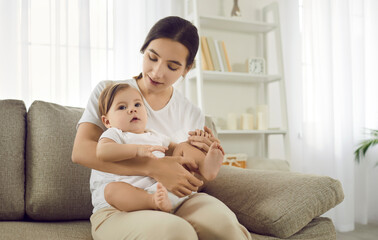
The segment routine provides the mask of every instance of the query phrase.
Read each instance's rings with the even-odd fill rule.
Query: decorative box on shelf
[[[223,165],[227,165],[242,168],[246,168],[247,166],[247,154],[225,154],[223,162]]]

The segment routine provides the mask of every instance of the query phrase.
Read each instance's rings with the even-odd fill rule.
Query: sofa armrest
[[[219,199],[227,205],[236,215],[238,219],[249,231],[265,235],[270,235],[281,238],[287,238],[299,231],[316,217],[321,215],[341,202],[344,197],[343,191],[339,181],[329,177],[289,172],[243,169],[227,166],[222,166],[218,176],[214,181],[208,183],[203,191]]]

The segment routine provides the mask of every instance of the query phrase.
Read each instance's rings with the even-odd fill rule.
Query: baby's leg
[[[146,191],[140,188],[135,187],[127,183],[123,182],[113,182],[106,185],[104,192],[105,200],[111,205],[119,210],[128,212],[132,211],[141,210],[159,210],[167,212],[170,212],[172,208],[170,201],[168,197],[168,193],[165,187],[159,183],[158,183],[156,192],[152,194],[147,193]]]
[[[219,144],[215,142],[211,145],[209,150],[206,156],[202,151],[186,142],[183,142],[178,145],[172,155],[178,155],[186,157],[190,157],[194,158],[199,167],[198,166],[198,171],[205,180],[210,181],[214,179],[217,175],[222,164],[223,160],[223,154],[221,148]]]
[[[156,205],[157,209],[167,212],[171,212],[172,208],[172,205],[170,200],[168,196],[168,192],[166,188],[159,182],[157,184],[157,189],[155,193],[151,195],[155,196],[154,197],[154,201]]]
[[[221,150],[221,146],[217,142],[213,142],[210,148],[203,161],[199,162],[199,170],[202,175],[206,180],[210,181],[216,178],[217,175],[223,162],[224,156]]]

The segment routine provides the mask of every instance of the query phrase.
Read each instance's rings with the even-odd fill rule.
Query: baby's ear
[[[106,126],[104,127],[110,128],[111,126],[110,127],[110,122],[108,118],[104,115],[102,115],[101,118],[102,123]]]

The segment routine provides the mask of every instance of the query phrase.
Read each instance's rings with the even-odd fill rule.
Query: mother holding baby
[[[148,114],[147,128],[157,131],[169,137],[175,142],[189,141],[193,146],[207,152],[212,143],[219,140],[213,137],[201,136],[192,132],[196,129],[203,129],[212,136],[211,130],[205,127],[205,117],[201,110],[192,104],[172,86],[180,77],[184,77],[192,67],[199,45],[199,37],[196,27],[188,21],[178,17],[167,17],[158,21],[150,30],[140,51],[143,55],[143,64],[142,73],[133,79],[121,81],[130,84],[139,90],[142,95]],[[127,212],[120,211],[112,207],[102,208],[93,213],[91,217],[93,239],[239,239],[251,239],[249,232],[238,221],[235,215],[227,206],[217,199],[205,193],[196,193],[180,206],[178,210],[173,214],[160,211],[146,210]],[[106,128],[101,121],[98,108],[98,97],[106,85],[105,81],[99,83],[93,91],[83,115],[79,122],[72,155],[73,162],[92,169],[122,175],[133,175],[148,176],[163,184],[169,191],[180,197],[186,196],[202,187],[203,181],[184,168],[185,158],[180,157],[162,158],[158,160],[151,158],[136,158],[131,160],[115,162],[104,162],[96,157],[96,149],[99,137]],[[188,140],[188,132],[192,133]]]

